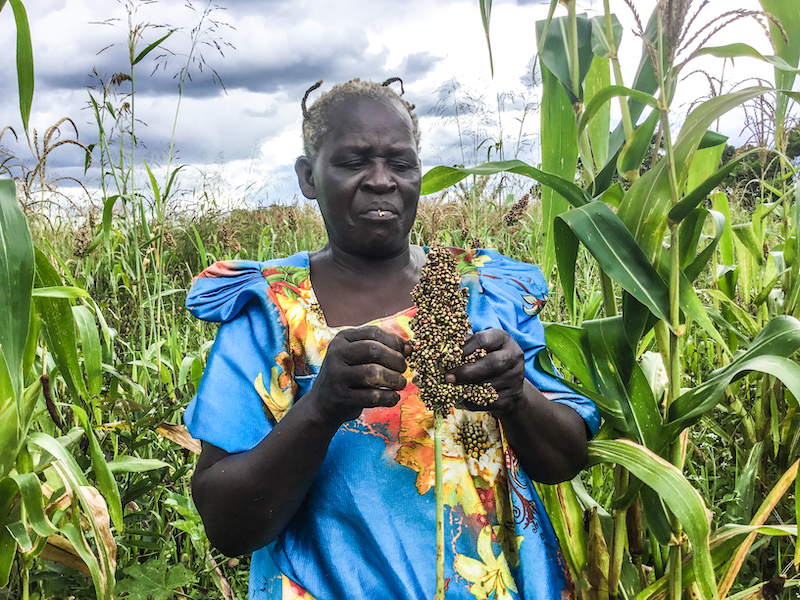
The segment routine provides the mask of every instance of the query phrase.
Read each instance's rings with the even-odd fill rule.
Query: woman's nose
[[[385,193],[389,193],[395,190],[397,186],[391,170],[386,162],[380,160],[372,163],[366,174],[363,185],[372,192],[381,194]]]

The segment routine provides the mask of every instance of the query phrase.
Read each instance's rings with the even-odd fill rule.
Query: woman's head
[[[414,136],[417,146],[419,145],[420,136],[419,127],[414,105],[407,102],[401,97],[403,91],[402,82],[397,78],[393,78],[381,83],[356,78],[334,86],[314,101],[311,106],[307,108],[306,104],[309,94],[320,86],[322,82],[318,82],[308,89],[301,103],[303,114],[303,124],[302,129],[304,154],[313,161],[317,155],[323,139],[330,129],[330,116],[334,107],[338,104],[352,98],[361,96],[376,98],[388,98],[396,101],[407,110],[412,123]],[[390,84],[399,82],[401,87],[401,94],[397,94]]]
[[[364,88],[343,84],[346,93],[332,91],[332,98],[319,108],[316,135],[309,153],[298,158],[295,167],[300,187],[305,197],[317,200],[326,226],[330,246],[345,252],[371,258],[394,256],[408,248],[410,231],[415,218],[421,183],[421,168],[418,152],[418,126],[409,105],[393,93],[383,93],[384,86],[369,84]],[[314,123],[316,103],[306,120]]]

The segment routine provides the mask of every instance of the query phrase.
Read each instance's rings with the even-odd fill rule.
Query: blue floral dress
[[[415,600],[433,597],[435,589],[435,521],[433,415],[423,406],[409,371],[400,402],[395,407],[367,409],[356,419],[343,424],[331,442],[325,461],[301,508],[276,541],[252,554],[249,595],[251,600],[307,599],[328,600],[389,598]],[[195,279],[186,305],[197,318],[224,323],[212,348],[205,374],[184,418],[191,434],[232,454],[252,449],[311,387],[323,361],[329,341],[343,328],[327,326],[310,282],[308,252],[269,262],[225,261],[212,266]],[[556,537],[538,495],[503,436],[501,425],[490,413],[454,409],[444,422],[445,575],[447,599],[541,600],[574,598],[574,588]],[[537,315],[547,298],[545,281],[539,269],[487,250],[455,251],[463,286],[470,290],[468,311],[474,331],[500,327],[510,333],[525,353],[527,378],[553,401],[569,405],[582,416],[593,435],[601,423],[596,406],[541,370],[535,358],[544,347],[544,332]],[[372,323],[408,338],[414,307]]]

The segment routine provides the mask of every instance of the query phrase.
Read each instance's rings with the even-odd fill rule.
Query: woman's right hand
[[[408,384],[403,374],[407,369],[406,358],[412,351],[411,344],[396,335],[373,325],[340,331],[329,343],[326,355],[311,391],[302,400],[316,402],[316,409],[323,422],[340,424],[358,417],[363,409],[381,406],[394,406],[400,399],[399,391]]]

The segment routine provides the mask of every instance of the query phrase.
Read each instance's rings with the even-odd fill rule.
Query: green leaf
[[[591,399],[597,406],[604,420],[613,427],[619,431],[624,431],[627,427],[625,416],[616,399],[610,398],[596,392],[595,386],[593,382],[589,382],[588,387],[582,387],[562,378],[560,374],[555,371],[550,361],[540,361],[539,363],[544,371],[561,380],[562,383],[577,393]],[[568,361],[571,357],[569,351],[565,353],[554,350],[554,355],[559,355],[558,353]],[[561,363],[565,368],[569,370],[569,363]],[[581,330],[584,337],[586,333]]]
[[[157,600],[172,600],[175,596],[176,589],[194,583],[196,579],[194,575],[180,563],[167,565],[167,562],[156,557],[150,559],[143,563],[134,564],[124,569],[126,577],[118,582],[116,590],[118,594],[128,593],[130,598]]]
[[[29,25],[25,8],[20,0],[9,0],[13,11],[16,24],[17,36],[16,54],[20,113],[25,132],[28,133],[29,120],[33,97],[34,87],[34,70],[32,46]]]
[[[636,360],[624,329],[622,316],[584,321],[597,377],[597,386],[600,393],[618,401],[625,415],[627,423],[626,433],[636,437],[643,444],[648,447],[654,447],[660,434],[662,422],[658,404],[655,399],[647,379]]]
[[[736,476],[735,490],[737,501],[729,504],[728,508],[724,516],[726,522],[736,524],[742,524],[749,523],[753,515],[752,510],[755,492],[764,450],[764,440],[760,440],[751,449],[744,467]]]
[[[578,162],[578,139],[573,109],[564,88],[548,68],[543,63],[541,67],[543,92],[540,116],[540,130],[542,154],[542,170],[572,183]],[[545,277],[549,277],[555,258],[555,245],[553,229],[556,216],[568,209],[568,202],[577,205],[563,189],[543,181],[541,202],[543,218],[543,237],[544,257],[540,259]],[[572,194],[576,199],[579,194]]]
[[[72,310],[81,343],[81,349],[86,377],[88,394],[94,396],[100,393],[102,382],[102,354],[99,334],[93,312],[85,306],[73,306]]]
[[[726,342],[718,331],[714,326],[707,309],[703,304],[697,294],[691,282],[682,270],[679,274],[679,302],[681,310],[689,317],[702,328],[722,347],[724,352],[731,353]]]
[[[168,463],[154,459],[146,459],[128,455],[124,455],[117,458],[107,463],[108,468],[112,474],[135,473],[144,472],[166,468],[174,468]]]
[[[726,143],[729,138],[725,135],[712,130],[707,130],[703,136],[698,146],[698,150],[702,150],[715,147]],[[722,148],[720,152],[721,155]]]
[[[0,347],[0,414],[5,410],[7,406],[15,402],[16,396],[11,379],[9,371],[2,347]]]
[[[108,505],[108,512],[115,527],[119,533],[124,529],[121,499],[118,486],[106,461],[105,456],[95,435],[85,411],[79,407],[74,405],[70,407],[80,421],[89,441],[89,451],[99,490],[103,495]]]
[[[759,331],[759,327],[754,318],[749,313],[739,306],[737,302],[729,297],[720,290],[707,289],[704,293],[724,304],[744,332],[750,337],[756,336]]]
[[[713,208],[724,216],[725,220],[725,225],[723,233],[719,243],[720,257],[723,265],[734,265],[736,261],[735,255],[730,208],[727,195],[721,192],[716,192],[711,195],[712,204]],[[719,286],[721,291],[731,299],[735,296],[736,272],[728,272],[720,277]],[[714,277],[719,277],[716,273]]]
[[[655,94],[660,86],[654,71],[646,43],[657,45],[658,33],[658,7],[656,6],[650,16],[645,31],[646,42],[642,41],[641,57],[634,80],[633,89],[650,94]],[[613,158],[609,159],[609,166],[612,174],[616,172],[616,161],[615,156],[626,141],[623,125],[621,121],[611,135],[609,145],[609,155]],[[629,109],[633,123],[637,123],[646,104],[631,96],[628,101]]]
[[[131,65],[134,66],[140,62],[143,59],[153,50],[175,32],[175,30],[171,30],[165,35],[149,45],[136,56]]]
[[[762,152],[765,150],[756,148],[743,153],[736,158],[730,161],[699,184],[693,188],[691,192],[685,195],[683,199],[671,209],[668,216],[672,222],[678,223],[704,200],[717,186],[720,183],[748,156],[757,152]]]
[[[587,125],[604,105],[614,98],[622,96],[631,98],[637,100],[643,104],[658,109],[658,100],[650,94],[644,92],[618,85],[614,85],[605,87],[595,95],[587,102],[579,123],[578,129],[578,133],[582,132]]]
[[[784,383],[795,397],[800,397],[800,365],[788,358],[800,348],[800,321],[792,317],[778,316],[769,321],[753,341],[747,350],[739,355],[727,366],[714,372],[711,378],[680,396],[670,407],[667,429],[664,434],[668,439],[671,434],[680,431],[694,422],[707,411],[717,404],[727,386],[750,371],[759,371],[771,374]]]
[[[631,235],[615,214],[602,202],[594,202],[588,205],[568,211],[558,217],[557,227],[568,227],[572,232],[589,250],[605,273],[643,304],[660,319],[668,321],[669,307],[669,292],[667,286],[636,244]],[[562,275],[567,265],[560,265]],[[569,292],[565,287],[565,295]]]
[[[711,259],[725,231],[726,220],[723,214],[712,210],[701,209],[697,211],[698,216],[695,230],[691,239],[698,240],[702,231],[704,220],[710,216],[715,227],[714,239],[699,253],[695,255],[698,244],[696,240],[690,247],[686,248],[686,259],[693,257],[690,263],[684,267],[684,272],[688,281],[694,282]],[[681,233],[681,242],[684,238],[683,233]]]
[[[623,29],[622,25],[614,14],[610,14],[610,18],[612,23],[612,35],[609,37],[606,25],[605,15],[599,15],[591,18],[591,36],[592,50],[596,57],[603,59],[612,58],[617,56],[617,51],[620,45]]]
[[[491,175],[502,172],[509,172],[527,176],[557,190],[575,206],[582,206],[593,201],[592,197],[585,191],[568,179],[535,168],[519,160],[489,162],[472,168],[437,166],[428,171],[423,178],[422,195],[438,192],[458,182],[470,175]]]
[[[551,20],[539,54],[542,63],[561,83],[569,98],[570,105],[583,100],[582,83],[588,71],[593,58],[591,43],[592,24],[586,15],[575,15],[577,26],[577,39],[578,71],[579,81],[572,82],[573,52],[570,46],[569,17],[559,17]],[[535,25],[537,39],[541,40],[545,21],[537,21]]]
[[[732,226],[732,231],[743,245],[756,260],[759,265],[764,265],[764,260],[763,249],[754,230],[752,221]]]
[[[35,299],[35,307],[42,326],[42,334],[47,344],[48,349],[75,400],[78,401],[80,397],[89,398],[79,363],[75,325],[70,300],[61,298],[40,297]],[[61,286],[62,282],[60,277],[45,255],[36,248],[36,277],[37,287],[48,287]]]
[[[578,248],[578,238],[572,230],[562,221],[558,219],[554,222],[553,235],[556,264],[558,268],[558,273],[564,293],[564,297],[571,321],[576,321],[575,302],[575,268],[577,264]]]
[[[671,186],[668,160],[659,160],[650,170],[634,182],[621,202],[618,214],[629,230],[645,255],[653,264],[660,253],[667,225],[667,214],[671,207]],[[719,96],[705,102],[692,111],[685,121],[674,147],[675,164],[678,176],[678,189],[682,189],[685,184],[688,168],[699,144],[708,129],[715,120],[733,108],[750,99],[770,91],[767,87],[756,86]]]
[[[794,3],[783,0],[759,0],[764,10],[778,19],[782,29],[786,36],[786,41],[776,23],[768,22],[771,41],[777,55],[788,64],[796,68],[800,59],[800,13]],[[774,114],[774,121],[779,132],[783,130],[787,115],[788,101],[789,96],[798,101],[798,94],[789,92],[779,92],[777,96]],[[792,90],[796,76],[796,71],[785,71],[775,67],[775,79],[776,87],[781,90]]]
[[[16,190],[14,181],[9,179],[0,179],[0,308],[0,348],[4,356],[10,384],[13,389],[14,397],[18,398],[22,392],[23,382],[22,365],[29,324],[29,317],[34,274],[34,252],[30,234],[25,217],[16,200]],[[6,399],[0,397],[0,402]]]
[[[743,538],[753,532],[765,535],[794,535],[797,526],[791,525],[767,525],[761,526],[739,525],[725,525],[712,533],[710,542],[713,565],[718,569],[726,563],[736,551]],[[668,574],[662,577],[635,596],[634,600],[649,600],[653,598],[665,598],[669,588],[669,578]],[[682,570],[682,588],[686,588],[695,581],[694,553],[690,552],[685,557]],[[734,596],[727,596],[732,600]],[[736,595],[741,600],[741,596]]]
[[[35,288],[32,292],[32,297],[63,298],[71,299],[80,298],[89,298],[90,296],[88,292],[80,288],[72,286],[51,286],[49,287],[41,287]]]
[[[551,520],[571,573],[583,573],[587,558],[586,553],[586,535],[584,529],[584,511],[570,482],[565,482],[554,485],[537,484],[537,489],[548,515],[552,515]]]
[[[8,585],[11,570],[17,550],[17,546],[16,541],[6,527],[0,530],[0,586],[5,587]]]
[[[792,66],[779,56],[762,54],[752,47],[744,43],[734,43],[723,46],[709,47],[701,48],[692,53],[689,59],[699,56],[706,55],[710,55],[721,58],[728,58],[747,57],[754,58],[769,63],[778,70],[795,73],[800,73],[800,69]]]
[[[91,572],[98,600],[112,600],[114,596],[115,581],[114,572],[115,554],[114,539],[104,540],[103,525],[99,522],[99,518],[108,519],[108,513],[98,514],[95,500],[99,500],[105,506],[102,497],[89,484],[74,458],[60,442],[49,435],[39,432],[32,432],[28,438],[28,442],[45,450],[57,459],[52,465],[58,473],[65,487],[80,504],[83,510],[80,514],[75,508],[73,499],[73,522],[60,526],[60,531],[72,544]],[[87,519],[95,539],[96,557],[81,530],[81,514]],[[111,544],[112,548],[107,548],[105,541]]]
[[[584,161],[584,166],[590,166],[593,174],[598,171],[606,164],[608,156],[608,150],[611,106],[605,103],[588,125],[587,130],[591,151],[591,158]],[[584,100],[589,104],[595,96],[610,86],[610,60],[596,58],[592,63],[585,80]]]
[[[573,376],[578,379],[584,387],[596,389],[596,375],[594,371],[587,331],[583,328],[556,323],[543,323],[545,332],[546,347]]]
[[[11,403],[0,415],[0,478],[9,474],[14,467],[21,449],[26,440],[33,416],[34,409],[41,395],[41,381],[37,378],[32,385],[28,386],[23,392],[20,403]]]
[[[110,250],[110,236],[113,213],[113,209],[116,202],[120,197],[119,195],[111,195],[103,200],[103,207],[102,225],[103,237],[107,249]]]
[[[146,307],[150,305],[157,300],[168,296],[180,293],[185,293],[187,289],[181,288],[174,288],[176,289],[163,290],[157,294],[153,294],[150,296],[142,303],[142,307]]]
[[[590,460],[620,464],[657,493],[680,522],[691,543],[695,556],[695,572],[702,597],[710,600],[718,598],[715,575],[709,544],[710,535],[705,505],[700,495],[677,468],[646,448],[627,440],[594,440],[589,442],[589,450]]]
[[[209,265],[209,258],[204,245],[202,241],[201,237],[193,222],[191,226],[194,233],[198,251],[200,255],[202,267],[206,269]]]
[[[617,159],[617,170],[623,178],[630,180],[635,179],[638,174],[647,151],[652,146],[654,132],[660,118],[660,111],[654,110],[642,124],[635,129],[634,133],[629,142],[624,145]]]
[[[37,535],[46,537],[57,533],[57,528],[51,523],[44,510],[44,498],[40,482],[37,475],[33,473],[26,473],[22,474],[12,474],[10,477],[16,484],[18,488],[22,502],[25,508],[25,518]]]
[[[490,68],[492,77],[493,77],[494,73],[492,53],[490,37],[490,21],[492,6],[492,0],[479,0],[482,21],[485,33],[489,57]]]
[[[698,149],[693,158],[687,174],[687,189],[692,190],[717,172],[721,159],[724,148],[728,138],[721,134],[711,131],[707,131],[700,143]],[[708,141],[708,146],[703,144]]]

